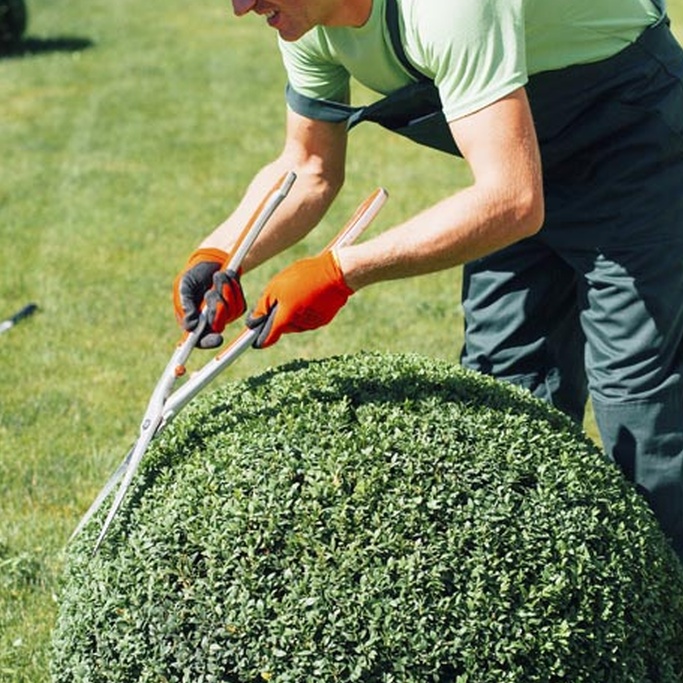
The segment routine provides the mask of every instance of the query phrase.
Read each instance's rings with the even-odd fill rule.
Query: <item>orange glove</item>
[[[227,324],[233,321],[246,311],[246,303],[239,279],[240,274],[224,269],[230,257],[227,253],[219,249],[203,248],[193,252],[184,268],[175,279],[173,291],[174,310],[179,323],[186,330],[190,331],[196,328],[201,311],[205,306],[207,321],[207,325],[198,343],[201,348],[214,348],[222,343],[221,333]]]
[[[282,334],[316,329],[330,322],[353,293],[344,280],[342,272],[332,252],[328,251],[318,256],[297,261],[279,273],[269,282],[255,307],[246,320],[246,325],[252,329],[262,327],[253,344],[254,348],[264,348],[276,343]]]

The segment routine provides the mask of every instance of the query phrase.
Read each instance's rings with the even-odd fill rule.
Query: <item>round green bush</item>
[[[99,554],[90,556],[105,510],[69,548],[51,666],[55,683],[146,682],[345,682],[448,683],[565,682],[671,683],[683,681],[683,572],[645,504],[623,477],[566,418],[521,391],[440,361],[413,356],[363,354],[320,361],[296,362],[247,380],[233,382],[193,403],[157,440]]]
[[[0,50],[13,46],[16,42],[20,40],[25,31],[27,23],[27,12],[25,0],[0,0]]]

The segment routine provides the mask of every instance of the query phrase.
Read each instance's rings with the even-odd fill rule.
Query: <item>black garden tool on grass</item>
[[[39,309],[36,303],[29,303],[12,316],[0,322],[0,334],[7,332],[9,330],[22,320],[31,316]]]

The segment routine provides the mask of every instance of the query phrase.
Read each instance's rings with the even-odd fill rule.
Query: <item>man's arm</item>
[[[279,157],[257,173],[235,211],[204,240],[201,246],[205,248],[217,248],[227,252],[231,251],[233,243],[267,192],[284,173],[294,171],[298,176],[290,192],[253,246],[244,262],[244,271],[255,267],[298,241],[317,225],[338,193],[344,180],[347,134],[345,124],[331,123],[308,119],[288,110],[285,145]]]
[[[346,282],[354,291],[378,281],[408,277],[449,268],[483,256],[535,233],[541,228],[544,215],[542,179],[540,157],[530,109],[524,89],[521,88],[482,110],[449,124],[454,137],[475,178],[471,186],[452,195],[403,223],[364,243],[343,248],[337,255]]]

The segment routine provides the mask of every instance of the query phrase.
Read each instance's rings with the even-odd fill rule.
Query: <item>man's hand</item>
[[[222,343],[221,333],[227,324],[233,321],[246,311],[246,303],[239,279],[239,273],[224,269],[230,257],[224,250],[204,248],[194,251],[184,268],[175,279],[173,290],[174,310],[179,323],[187,331],[193,331],[198,323],[201,310],[205,307],[207,325],[198,343],[200,348],[214,348]]]
[[[279,273],[269,282],[254,309],[248,316],[246,323],[252,329],[262,327],[253,344],[254,348],[264,348],[276,343],[282,334],[315,329],[329,323],[353,292],[346,283],[334,254],[328,251],[318,256],[297,261]]]

